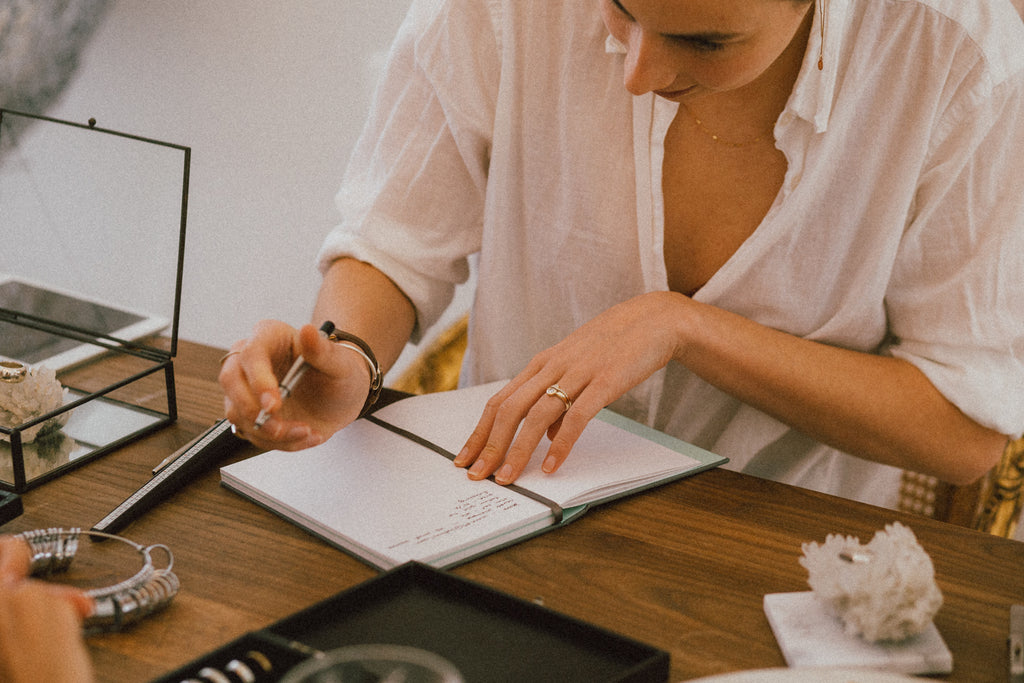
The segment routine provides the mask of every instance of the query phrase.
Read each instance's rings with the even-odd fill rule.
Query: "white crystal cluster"
[[[879,531],[866,546],[851,536],[829,535],[823,545],[812,542],[803,544],[800,562],[809,572],[808,582],[817,597],[831,607],[842,622],[847,633],[861,637],[868,642],[904,640],[921,632],[929,625],[942,604],[942,595],[935,581],[932,561],[910,529],[896,522]]]
[[[0,426],[14,428],[59,408],[63,403],[67,391],[56,378],[56,372],[44,366],[29,368],[24,380],[16,383],[0,382]],[[21,443],[31,443],[41,434],[48,433],[63,426],[70,416],[70,411],[21,431]],[[8,434],[0,434],[0,440],[9,441]]]

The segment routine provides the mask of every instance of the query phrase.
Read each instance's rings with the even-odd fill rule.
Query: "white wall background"
[[[192,154],[187,240],[180,338],[221,346],[247,335],[255,321],[269,316],[293,323],[307,322],[320,277],[313,262],[321,240],[337,219],[333,199],[351,149],[361,127],[388,46],[409,5],[409,0],[245,0],[176,0],[172,2],[114,0],[81,57],[79,69],[58,102],[46,114],[83,123],[93,116],[99,126],[190,146]]]

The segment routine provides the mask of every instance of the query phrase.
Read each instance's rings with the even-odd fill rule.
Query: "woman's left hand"
[[[531,456],[545,434],[552,440],[542,466],[544,472],[551,473],[559,468],[587,424],[598,412],[667,364],[677,352],[681,307],[690,300],[682,295],[669,292],[654,292],[635,297],[609,309],[579,328],[559,343],[535,356],[525,369],[489,400],[475,429],[454,461],[457,466],[470,466],[469,475],[471,479],[483,479],[493,474],[498,484],[511,484],[524,470]],[[549,387],[557,387],[565,396],[565,400],[553,389],[548,393]]]

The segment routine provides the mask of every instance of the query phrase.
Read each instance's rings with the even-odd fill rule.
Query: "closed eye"
[[[728,43],[697,36],[672,36],[671,39],[676,42],[684,44],[700,52],[712,52],[719,51],[725,48]]]
[[[689,47],[699,52],[709,53],[722,50],[732,42],[742,38],[741,34],[728,32],[711,31],[695,33],[669,34],[663,36],[672,41]],[[634,18],[626,8],[621,4],[620,0],[610,0],[612,5],[631,22],[635,22]]]

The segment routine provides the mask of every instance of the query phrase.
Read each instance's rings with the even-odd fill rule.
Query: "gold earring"
[[[817,0],[816,9],[819,14],[820,39],[818,67],[819,71],[823,70],[824,64],[823,58],[825,42],[826,25],[827,21],[826,4],[827,0]]]

